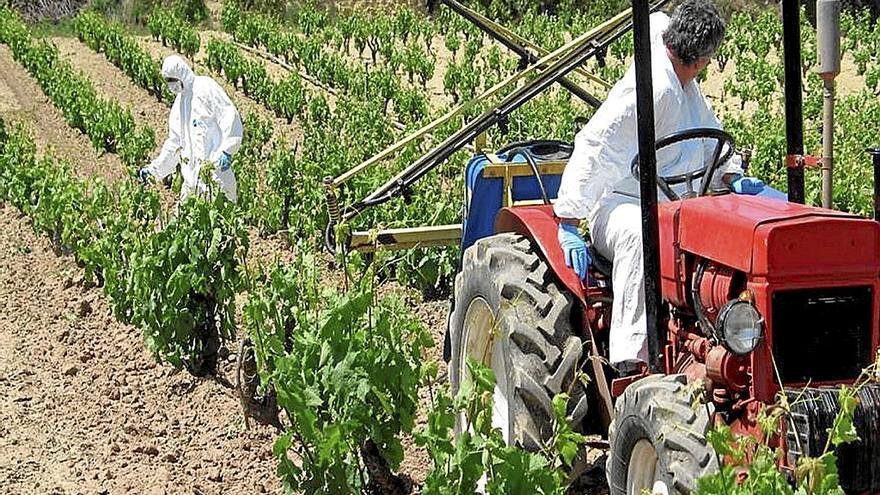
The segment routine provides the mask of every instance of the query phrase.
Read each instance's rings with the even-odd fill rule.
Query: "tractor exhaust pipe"
[[[840,20],[841,4],[840,0],[816,0],[818,71],[823,80],[823,129],[822,188],[822,207],[831,209],[833,200],[833,160],[835,85],[835,79],[840,71]]]

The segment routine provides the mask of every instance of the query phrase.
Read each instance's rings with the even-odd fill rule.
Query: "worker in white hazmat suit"
[[[182,57],[172,54],[163,61],[162,72],[170,90],[177,95],[168,118],[169,134],[159,154],[150,165],[139,172],[140,179],[145,180],[151,176],[160,180],[174,172],[176,165],[180,164],[183,183],[180,197],[181,201],[195,192],[204,193],[210,189],[200,178],[200,172],[203,166],[212,166],[211,177],[231,202],[237,201],[237,183],[232,167],[232,157],[241,145],[243,130],[240,115],[224,90],[212,78],[196,75]]]
[[[576,228],[582,219],[587,221],[595,248],[599,253],[613,262],[612,285],[614,294],[610,341],[610,360],[623,375],[636,372],[648,361],[645,310],[645,296],[639,182],[632,174],[630,164],[638,152],[638,141],[635,88],[635,69],[631,66],[590,121],[576,136],[574,151],[564,172],[554,210],[560,221],[558,236],[568,264],[584,279],[590,262],[587,246]],[[725,25],[716,8],[707,0],[687,0],[676,9],[671,19],[666,14],[656,13],[651,16],[652,72],[656,135],[658,139],[679,131],[700,127],[721,128],[720,124],[695,81],[722,41]],[[660,176],[678,175],[710,164],[717,141],[706,139],[685,141],[657,152],[657,171]],[[712,181],[711,188],[729,187],[735,194],[758,194],[765,187],[760,180],[743,176],[740,157],[735,154],[712,176],[703,179]],[[686,191],[686,184],[672,186],[679,195]],[[662,193],[657,193],[661,201],[666,199]]]

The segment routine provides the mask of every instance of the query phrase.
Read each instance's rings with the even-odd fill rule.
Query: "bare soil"
[[[0,413],[0,485],[5,493],[19,494],[78,493],[278,493],[280,489],[271,452],[274,431],[256,426],[246,432],[238,401],[230,389],[210,379],[197,379],[168,367],[157,366],[144,347],[138,331],[115,320],[99,289],[85,289],[77,282],[80,271],[70,257],[56,257],[45,238],[34,234],[27,220],[11,207],[0,206],[0,311]],[[221,367],[229,373],[230,360]]]
[[[0,298],[7,303],[0,307],[0,394],[8,400],[0,401],[0,485],[5,493],[276,493],[281,491],[271,451],[276,432],[266,427],[246,431],[238,399],[228,385],[211,379],[197,379],[166,366],[157,366],[145,348],[139,331],[115,320],[100,289],[85,289],[77,283],[80,270],[69,257],[56,257],[44,236],[35,235],[16,209],[0,204]],[[126,176],[117,155],[94,153],[86,136],[70,128],[36,83],[13,58],[5,46],[0,47],[0,116],[31,128],[41,153],[71,159],[82,177],[99,174],[112,181]],[[89,78],[104,95],[132,108],[138,123],[155,125],[160,143],[168,110],[105,59],[74,38],[55,38],[61,53]],[[285,243],[278,238],[260,239],[253,235],[254,260],[266,263],[291,257]],[[221,364],[221,373],[231,377],[234,354]]]
[[[9,487],[11,493],[257,493],[279,491],[271,449],[276,433],[267,427],[246,432],[237,397],[219,382],[194,378],[165,366],[158,366],[144,347],[138,329],[116,322],[100,289],[85,289],[77,282],[80,271],[70,257],[55,257],[46,238],[33,233],[26,218],[12,207],[0,205],[0,296],[9,303],[0,310],[0,390],[9,400],[0,405],[0,486]],[[34,81],[4,48],[0,45],[0,116],[26,123],[34,132],[42,153],[86,157],[91,146],[83,134],[71,129]],[[105,96],[133,109],[137,122],[155,126],[160,143],[168,110],[104,58],[73,38],[54,38],[63,56],[91,80]],[[426,358],[441,361],[447,301],[423,303],[418,295],[395,284],[385,284],[382,293],[395,293],[409,302],[438,344]],[[252,231],[251,262],[266,269],[292,259],[293,249],[279,236],[260,238]],[[405,438],[407,454],[402,470],[418,484],[423,482],[430,464],[426,454]],[[81,158],[76,162],[83,177],[98,173],[113,181],[125,175],[111,171],[125,171],[115,155],[106,154],[98,158],[117,162],[112,167],[97,167]],[[226,85],[231,95],[247,111],[269,116],[268,110]],[[326,255],[319,260],[330,284],[342,288],[342,274],[332,270],[332,258]],[[155,52],[172,53],[157,42],[147,42]],[[430,393],[423,391],[423,406],[428,407]],[[231,375],[231,358],[222,367]]]
[[[239,404],[231,389],[212,379],[198,379],[156,363],[144,347],[138,329],[116,322],[100,289],[85,289],[77,282],[80,271],[69,257],[56,257],[45,238],[34,233],[15,209],[0,204],[0,309],[0,415],[0,485],[5,493],[280,493],[271,447],[277,433],[262,426],[246,431]],[[86,136],[68,126],[62,116],[5,46],[0,45],[0,116],[32,127],[40,151],[71,160],[82,177],[97,175],[113,180],[126,176],[117,155],[95,152]],[[132,108],[137,122],[155,127],[159,144],[164,137],[168,108],[134,84],[124,73],[74,38],[52,38],[65,58],[86,74],[103,94]],[[442,356],[448,301],[424,302],[415,292],[389,282],[379,292],[403,297],[436,342],[425,358],[441,363],[440,383],[448,382]],[[288,124],[214,74],[243,114],[257,114],[272,119],[278,135],[292,142],[303,138],[298,123]],[[266,269],[295,256],[292,248],[278,236],[260,240],[252,230],[251,262]],[[405,459],[400,470],[420,485],[430,467],[428,455],[407,437]],[[450,103],[443,91],[442,75],[451,57],[439,36],[432,45],[437,55],[437,70],[429,86],[436,102]],[[737,102],[722,98],[722,77],[733,74],[730,67],[723,76],[714,69],[703,87],[720,111]],[[389,0],[341,0],[333,3],[342,10],[366,8],[391,9],[410,2]],[[342,287],[342,274],[331,269],[332,261],[328,255],[318,260],[330,285]],[[140,43],[155,57],[161,58],[175,51],[143,36]],[[841,76],[841,95],[860,87],[860,78]],[[196,73],[209,76],[202,51],[194,57]],[[597,494],[605,490],[600,472],[597,481],[588,481],[585,490]],[[422,390],[420,427],[430,402],[430,391]],[[265,62],[273,78],[282,77],[286,71],[276,64]],[[219,32],[202,32],[203,47],[211,36],[228,37]],[[221,365],[222,372],[231,375],[231,358]],[[348,56],[361,63],[370,58],[353,52]],[[591,462],[603,453],[599,448],[590,451]],[[212,11],[219,12],[218,3],[210,2]]]

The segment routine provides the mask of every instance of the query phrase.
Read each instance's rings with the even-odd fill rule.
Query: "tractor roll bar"
[[[433,12],[439,2],[443,4],[475,25],[491,37],[502,44],[521,58],[523,67],[538,62],[538,55],[543,56],[547,53],[513,32],[453,0],[430,0],[428,4],[428,11]],[[598,108],[602,102],[576,83],[566,78],[562,78],[558,81],[560,85],[591,106]],[[582,70],[577,71],[581,73],[592,80],[599,79]],[[604,81],[598,80],[599,83],[608,86]],[[538,52],[537,55],[531,52],[529,48]]]
[[[663,369],[663,351],[660,347],[662,329],[659,326],[659,309],[661,304],[660,275],[659,233],[657,199],[654,112],[650,38],[649,9],[648,0],[632,0],[638,134],[640,186],[645,292],[645,300],[648,356],[648,365],[651,373],[660,373]]]
[[[561,56],[558,61],[551,64],[533,80],[528,82],[505,98],[501,103],[481,115],[456,132],[404,170],[366,197],[350,206],[341,216],[341,221],[349,221],[368,208],[382,204],[402,195],[416,182],[478,136],[492,127],[506,122],[509,115],[596,54],[607,49],[609,45],[624,35],[632,26],[632,22],[626,22],[631,13],[627,9],[602,25],[579,37],[564,47],[544,58],[549,59]],[[651,10],[655,10],[666,4],[670,0],[660,0]],[[597,41],[597,33],[602,41]]]
[[[800,6],[798,0],[782,0],[783,41],[784,61],[784,79],[787,155],[786,163],[787,167],[788,201],[795,203],[804,204],[803,129],[800,28]]]

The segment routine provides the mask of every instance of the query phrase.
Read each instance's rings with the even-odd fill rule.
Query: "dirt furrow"
[[[156,364],[145,349],[138,330],[115,321],[99,289],[84,290],[75,283],[80,271],[69,258],[56,258],[45,239],[32,233],[28,224],[13,208],[0,205],[0,289],[7,304],[0,309],[0,391],[8,400],[0,403],[0,485],[15,493],[255,493],[280,490],[270,449],[276,434],[271,430],[244,431],[239,406],[231,391],[212,381],[198,380]],[[0,51],[0,116],[30,122],[42,152],[72,159],[83,177],[98,174],[114,180],[124,176],[124,168],[115,155],[97,155],[84,135],[69,127],[32,78],[12,58],[5,46]],[[137,123],[154,125],[159,143],[164,136],[167,107],[153,99],[107,60],[73,38],[55,38],[62,55],[87,76],[104,95],[132,108]],[[409,300],[408,304],[431,332],[438,346],[429,351],[429,359],[440,360],[447,302],[425,303],[412,291],[391,283],[380,289],[381,293],[396,292]],[[278,262],[289,261],[294,251],[277,236],[262,240],[252,235],[251,262],[268,270]],[[302,137],[299,127],[274,118],[270,110],[233,89],[222,77],[216,77],[243,112],[272,117],[278,135]],[[406,439],[406,458],[400,470],[423,482],[429,462],[426,453]],[[146,39],[154,58],[171,54],[172,50]],[[339,272],[326,271],[335,286],[342,286]],[[204,75],[208,72],[197,55],[196,70]],[[429,405],[428,390],[422,392],[422,408]]]
[[[271,450],[275,432],[261,427],[245,431],[238,401],[230,390],[211,380],[198,379],[164,366],[157,366],[145,349],[139,331],[116,321],[99,289],[85,289],[76,281],[80,271],[69,257],[55,257],[46,239],[36,235],[15,208],[0,205],[0,314],[0,406],[0,484],[8,494],[79,493],[274,493],[280,491]]]
[[[126,169],[117,155],[96,151],[86,135],[68,125],[62,114],[42,91],[36,80],[29,75],[22,65],[16,62],[7,46],[0,44],[0,117],[11,122],[25,123],[32,131],[40,154],[51,154],[72,163],[78,175],[83,178],[96,175],[113,180],[126,176]]]

